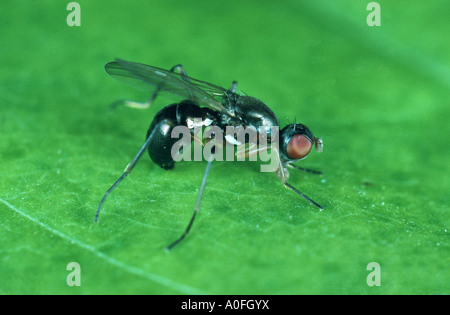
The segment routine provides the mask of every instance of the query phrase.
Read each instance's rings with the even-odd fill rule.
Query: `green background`
[[[381,27],[368,27],[366,1],[78,1],[81,6],[81,27],[69,27],[66,23],[68,1],[17,1],[3,1],[0,15],[0,294],[347,294],[449,294],[449,166],[450,26],[448,1],[381,1]],[[184,162],[167,172],[152,163],[147,155],[104,205],[99,224],[92,223],[96,208],[106,189],[116,180],[144,141],[146,130],[156,112],[171,101],[161,98],[147,111],[124,108],[109,110],[110,103],[123,98],[145,100],[149,95],[117,82],[104,72],[104,64],[118,57],[167,69],[181,62],[190,76],[226,87],[236,79],[241,90],[264,101],[277,113],[282,126],[296,119],[325,140],[324,153],[313,153],[298,165],[324,171],[322,176],[291,171],[290,182],[326,208],[322,212],[282,186],[273,174],[260,173],[258,163],[214,162],[201,210],[189,237],[168,253],[163,248],[181,235],[190,219],[206,162]],[[66,282],[68,262],[78,262],[81,267],[81,287],[69,287]],[[380,263],[381,287],[371,287],[366,284],[369,262]]]

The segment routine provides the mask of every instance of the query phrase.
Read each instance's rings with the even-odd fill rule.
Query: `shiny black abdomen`
[[[173,104],[165,107],[157,113],[148,130],[146,138],[151,137],[147,150],[152,160],[161,167],[165,169],[172,169],[175,164],[171,156],[171,149],[172,147],[178,139],[173,139],[171,136],[172,129],[178,125],[176,115],[176,111],[178,104]]]
[[[171,134],[173,129],[177,126],[185,126],[193,132],[195,118],[200,119],[203,123],[210,124],[216,124],[220,114],[208,108],[202,108],[194,104],[192,101],[185,100],[177,104],[168,105],[159,111],[150,125],[145,138],[151,137],[147,150],[152,160],[161,167],[168,170],[173,168],[175,164],[174,160],[172,159],[171,150],[173,146],[180,138],[172,138]]]

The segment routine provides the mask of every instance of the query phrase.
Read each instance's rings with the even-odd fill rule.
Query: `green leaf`
[[[2,67],[0,74],[0,294],[449,294],[449,140],[450,24],[447,15],[447,0],[411,4],[407,1],[381,1],[381,26],[368,27],[366,1],[343,1],[230,2],[130,1],[118,4],[105,1],[80,1],[82,26],[67,26],[65,5],[43,0],[32,2],[5,1],[1,19]],[[192,77],[226,87],[237,79],[241,90],[262,100],[275,111],[283,126],[296,119],[324,139],[324,153],[313,153],[299,165],[323,171],[321,176],[291,170],[290,183],[326,208],[322,212],[285,187],[272,174],[260,173],[257,162],[213,162],[199,215],[186,239],[169,252],[163,249],[182,234],[190,220],[206,162],[182,162],[169,172],[152,163],[147,155],[105,202],[98,225],[92,221],[101,198],[142,146],[148,126],[156,112],[171,101],[160,98],[145,112],[124,107],[109,111],[110,104],[119,99],[144,100],[149,96],[111,79],[102,68],[116,57],[165,68],[181,63]],[[366,281],[369,262],[379,263],[381,286],[369,286]],[[67,284],[69,262],[80,263],[81,286]]]

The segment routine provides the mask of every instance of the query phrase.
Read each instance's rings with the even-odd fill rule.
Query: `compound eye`
[[[312,148],[312,144],[311,140],[307,137],[303,135],[299,134],[298,134],[296,135],[295,135],[289,140],[286,151],[287,154],[290,159],[296,160],[304,158],[309,154]]]

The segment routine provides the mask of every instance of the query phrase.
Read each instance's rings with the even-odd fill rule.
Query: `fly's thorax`
[[[236,115],[242,117],[242,119],[247,126],[253,126],[257,128],[257,129],[262,126],[269,128],[273,126],[279,126],[279,122],[277,117],[273,111],[266,105],[258,99],[250,96],[238,96],[235,106]]]

